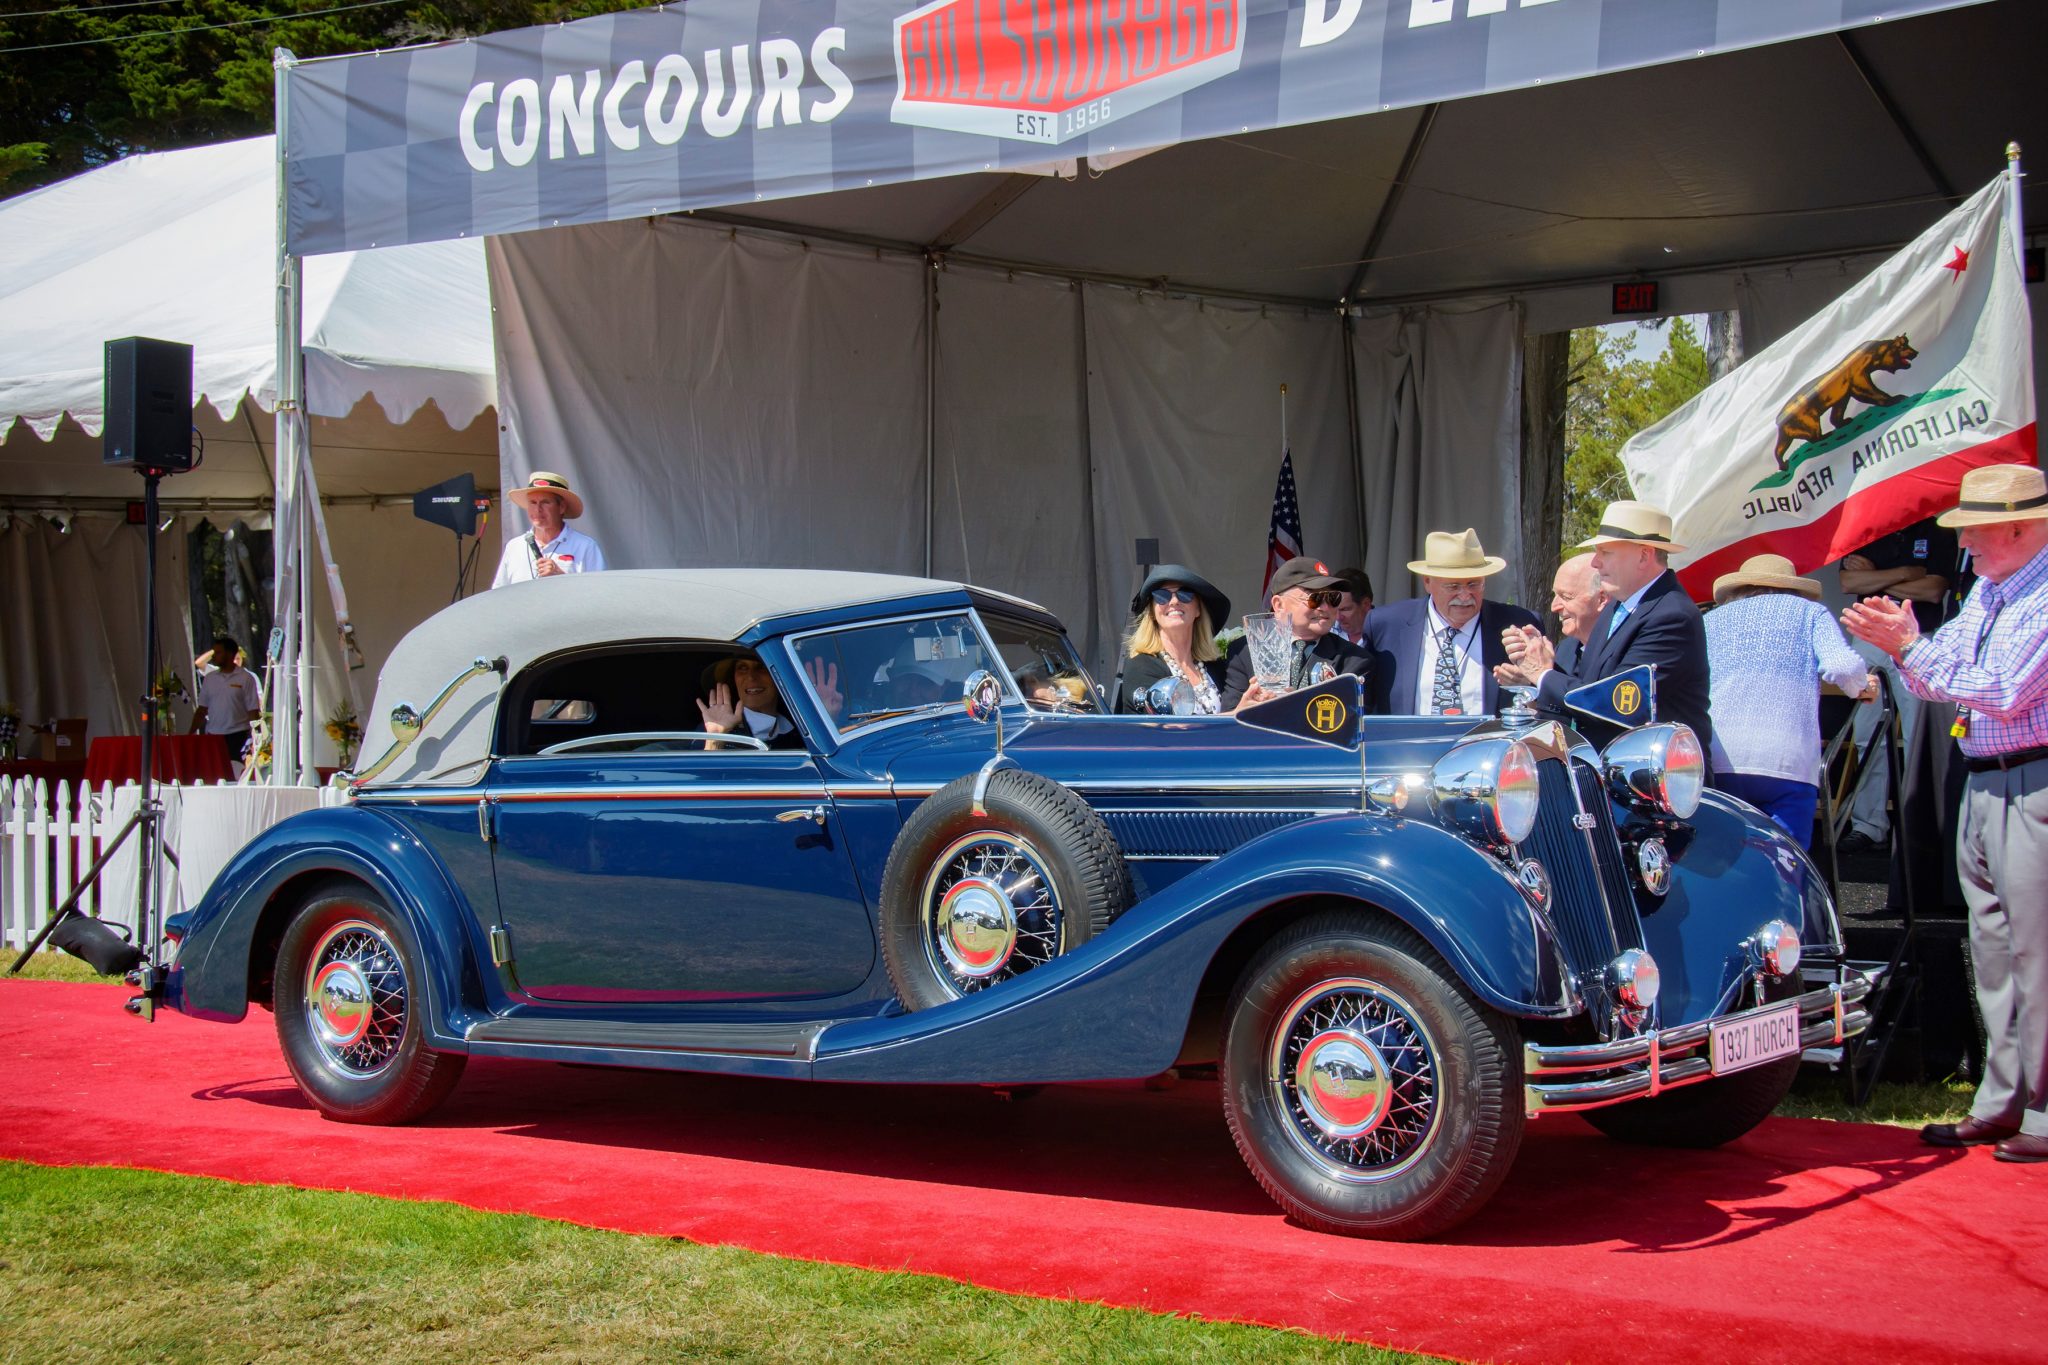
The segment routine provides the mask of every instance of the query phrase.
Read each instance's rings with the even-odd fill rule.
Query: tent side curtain
[[[932,571],[1039,600],[1065,619],[1091,665],[1109,672],[1128,617],[1138,539],[1214,579],[1241,611],[1255,610],[1282,447],[1280,385],[1284,384],[1306,550],[1332,564],[1364,562],[1385,600],[1409,592],[1405,566],[1427,530],[1474,526],[1497,553],[1516,552],[1520,313],[1512,305],[1365,319],[1348,362],[1342,321],[1331,312],[1227,304],[954,266],[934,272],[921,259],[738,233],[668,218],[492,239],[489,266],[500,309],[501,479],[514,488],[538,468],[565,474],[588,508],[579,526],[600,542],[612,567],[792,566],[922,573],[929,539]],[[1361,442],[1350,431],[1347,363],[1358,372]],[[935,356],[927,358],[928,287],[936,300]],[[931,497],[927,498],[927,378],[931,376]]]

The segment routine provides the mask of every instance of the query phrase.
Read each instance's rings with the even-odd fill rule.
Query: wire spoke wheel
[[[1025,839],[1006,833],[982,831],[956,841],[938,856],[923,891],[925,949],[929,964],[955,995],[966,995],[1010,978],[1059,956],[1063,946],[1066,918],[1042,855]]]
[[[404,1035],[409,1006],[409,990],[403,963],[397,949],[378,927],[362,920],[348,920],[331,927],[316,943],[307,963],[303,998],[309,1033],[326,1065],[353,1079],[367,1079],[384,1071],[397,1057]]]
[[[1345,1181],[1381,1181],[1405,1169],[1424,1153],[1437,1132],[1439,1067],[1436,1045],[1411,1005],[1385,988],[1357,977],[1323,983],[1294,1000],[1281,1014],[1269,1058],[1268,1075],[1276,1104],[1291,1120],[1290,1135],[1305,1153]]]

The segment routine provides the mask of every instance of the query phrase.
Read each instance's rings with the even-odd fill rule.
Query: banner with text
[[[301,62],[289,68],[279,122],[287,153],[287,245],[302,255],[654,215],[981,171],[1011,171],[1063,160],[1346,117],[1707,55],[1983,2],[1976,0],[1412,0],[931,0],[695,0],[410,49]]]
[[[1706,599],[1717,576],[1764,552],[1785,555],[1800,574],[1812,571],[1930,514],[1954,506],[1961,474],[1976,465],[2036,460],[2031,325],[2009,210],[2009,181],[2001,175],[1825,309],[1626,444],[1619,454],[1636,496],[1670,512],[1684,553],[1673,556],[1681,580],[1697,601]]]

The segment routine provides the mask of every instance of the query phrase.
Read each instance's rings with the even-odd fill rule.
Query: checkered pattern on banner
[[[1355,9],[1322,0],[1206,0],[1200,5],[1160,5],[1141,23],[1137,7],[1070,0],[929,0],[693,0],[427,47],[299,63],[287,78],[288,242],[294,253],[311,254],[627,218],[1033,164],[1356,115],[1693,57],[1971,4],[1971,0],[1359,0]]]

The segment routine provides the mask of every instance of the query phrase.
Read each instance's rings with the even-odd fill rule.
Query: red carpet
[[[1151,1093],[1135,1087],[1057,1087],[1016,1102],[979,1090],[846,1087],[492,1063],[473,1063],[452,1100],[420,1127],[373,1130],[322,1122],[286,1078],[266,1013],[231,1028],[167,1016],[148,1026],[122,1015],[116,987],[8,981],[0,986],[0,1156],[54,1164],[109,1164],[464,1204],[875,1268],[925,1271],[1007,1291],[1274,1324],[1472,1360],[1719,1362],[1731,1360],[2016,1361],[2048,1358],[2048,1168],[1998,1164],[1987,1151],[1935,1152],[1901,1129],[1776,1119],[1731,1148],[1704,1154],[1622,1148],[1569,1117],[1536,1122],[1507,1185],[1486,1211],[1443,1244],[1397,1246],[1332,1238],[1287,1225],[1241,1167],[1208,1082]]]

